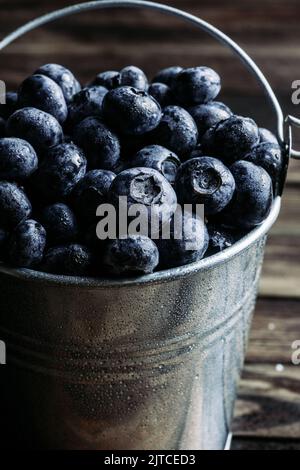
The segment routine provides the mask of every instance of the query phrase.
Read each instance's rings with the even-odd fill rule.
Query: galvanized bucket
[[[0,264],[0,337],[7,344],[7,366],[0,371],[1,446],[5,448],[66,449],[186,449],[224,449],[229,434],[237,386],[245,354],[267,234],[280,211],[280,199],[278,195],[268,218],[263,224],[226,251],[193,264],[133,279],[115,280],[56,276],[23,269],[13,269]],[[200,19],[165,5],[133,1],[93,1],[63,9],[42,17],[22,27],[0,42],[0,49],[33,28],[69,14],[99,8],[129,6],[151,8],[180,17],[204,29],[233,50],[260,81],[276,113],[278,122],[277,134],[286,155],[299,156],[284,139],[284,121],[281,109],[270,86],[261,72],[244,51],[225,35]]]

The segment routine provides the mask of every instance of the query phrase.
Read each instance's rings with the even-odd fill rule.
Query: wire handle
[[[292,131],[293,127],[295,127],[300,128],[300,119],[290,115],[288,115],[285,120],[287,124],[288,128],[287,139],[289,151],[289,154],[291,158],[298,159],[300,160],[300,151],[293,149],[293,135]]]

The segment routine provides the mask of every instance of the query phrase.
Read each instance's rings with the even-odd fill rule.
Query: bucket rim
[[[261,225],[257,227],[230,247],[221,252],[195,262],[181,266],[164,270],[153,272],[155,273],[140,276],[119,278],[99,277],[86,277],[59,275],[51,274],[26,268],[13,268],[3,263],[0,263],[0,273],[25,281],[38,282],[49,285],[66,287],[71,286],[75,287],[96,288],[110,288],[114,287],[119,288],[130,286],[144,285],[158,283],[169,282],[183,278],[196,273],[205,271],[230,260],[247,249],[260,239],[267,234],[269,230],[275,222],[279,214],[281,205],[281,197],[277,196],[274,201],[270,213]]]

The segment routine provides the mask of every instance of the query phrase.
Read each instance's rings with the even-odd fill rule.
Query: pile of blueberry
[[[8,91],[5,105],[0,105],[0,259],[13,266],[30,268],[56,274],[77,275],[123,275],[145,273],[189,263],[226,249],[254,227],[262,223],[269,213],[276,194],[282,169],[282,153],[275,137],[270,131],[258,127],[252,119],[236,115],[224,104],[215,100],[221,90],[220,77],[214,70],[204,66],[185,69],[177,66],[161,70],[150,83],[141,69],[130,65],[119,71],[106,71],[98,74],[89,85],[82,87],[72,73],[62,65],[48,64],[41,67],[23,82],[16,93]],[[143,203],[161,219],[167,213],[171,223],[171,238],[165,239],[159,235],[154,240],[142,234],[102,241],[96,236],[96,208],[103,203],[117,204],[119,196],[127,196],[127,210],[135,203]],[[175,236],[172,223],[177,204],[204,204],[206,217],[200,218],[192,211],[183,215],[183,239]],[[197,249],[187,249],[187,242],[197,237]]]

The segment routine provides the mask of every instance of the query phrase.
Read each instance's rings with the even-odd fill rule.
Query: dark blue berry
[[[218,253],[233,245],[237,240],[237,236],[228,230],[222,227],[216,226],[212,224],[208,224],[207,229],[208,227],[209,239],[209,246],[207,252],[208,256]]]
[[[69,244],[51,248],[47,251],[44,257],[44,260],[41,266],[41,270],[55,274],[71,275],[80,276],[85,276],[90,274],[93,262],[93,257],[89,248],[83,245],[77,244]]]
[[[110,90],[111,89],[115,88],[120,86],[120,73],[116,71],[106,71],[99,73],[95,78],[90,84],[89,86],[102,86]]]
[[[273,199],[272,182],[270,177],[266,171],[261,167],[257,166],[252,163],[244,161],[238,161],[231,166],[230,169],[235,180],[236,187],[234,195],[230,203],[221,214],[220,212],[217,220],[225,226],[235,229],[248,229],[261,224],[268,215],[271,209]]]
[[[17,93],[13,92],[7,92],[6,95],[6,103],[4,104],[0,104],[0,117],[1,117],[6,120],[16,111],[17,107],[18,97]]]
[[[115,275],[134,274],[145,274],[152,273],[157,266],[159,261],[159,255],[157,247],[151,239],[145,236],[137,235],[132,235],[124,239],[108,240],[103,258],[103,262],[104,266],[108,272]]]
[[[208,243],[209,239],[207,230],[203,220],[187,212],[180,216],[181,220],[178,226],[176,226],[176,215],[170,227],[170,237],[165,239],[161,238],[156,241],[159,251],[159,258],[160,260],[159,267],[163,269],[179,266],[194,262],[202,259],[208,247]]]
[[[153,97],[156,99],[156,100],[162,107],[170,105],[172,101],[172,94],[169,86],[163,83],[157,83],[157,82],[151,84],[148,89],[148,93]]]
[[[6,134],[6,124],[5,120],[1,117],[0,118],[0,138],[4,137]]]
[[[17,138],[2,138],[0,141],[0,179],[5,180],[22,180],[29,177],[37,168],[38,164],[38,159],[35,151],[31,145],[24,140]]]
[[[74,96],[72,101],[69,106],[69,110],[68,121],[71,126],[79,122],[85,118],[91,116],[102,116],[102,105],[103,99],[105,95],[108,91],[105,87],[99,86],[92,86],[94,87],[84,88],[75,95]]]
[[[40,67],[34,74],[39,74],[44,75],[48,77],[58,84],[62,90],[65,99],[67,103],[71,101],[74,95],[80,91],[81,87],[80,83],[76,79],[71,71],[62,65],[50,63],[51,64],[46,64]]]
[[[174,79],[183,69],[182,67],[178,66],[173,66],[162,69],[158,72],[154,78],[153,77],[152,83],[158,83],[156,82],[167,84],[165,85],[171,86]]]
[[[148,87],[148,81],[146,76],[142,70],[137,67],[133,66],[127,66],[120,71],[119,78],[119,85],[117,86],[130,86],[135,88],[141,91],[146,91]]]
[[[229,108],[221,103],[212,101],[212,102],[206,104],[202,104],[194,106],[188,109],[189,112],[195,121],[198,129],[199,139],[203,136],[208,129],[222,121],[228,119],[232,114]]]
[[[132,87],[125,86],[109,91],[105,96],[103,102],[103,113],[105,118],[109,124],[117,129],[122,133],[132,135],[140,135],[151,131],[158,125],[161,118],[161,110],[160,106],[155,99],[143,91],[138,90]]]
[[[35,187],[45,199],[45,200],[54,201],[60,200],[70,194],[73,189],[85,174],[86,170],[86,159],[81,149],[73,144],[60,144],[48,150],[44,156],[38,169],[33,178],[33,182]]]
[[[202,148],[205,153],[222,159],[226,164],[230,164],[244,157],[251,149],[255,145],[259,143],[259,138],[258,127],[252,119],[234,115],[223,121],[209,129],[204,135],[201,142]]]
[[[6,129],[7,127],[7,135],[21,138],[29,142],[37,152],[41,151],[58,144],[62,142],[63,138],[63,132],[61,127],[57,120],[51,115],[35,108],[24,108],[17,111],[8,119]]]
[[[96,211],[99,205],[107,202],[108,198],[108,192],[113,181],[116,176],[112,171],[100,170],[92,170],[87,173],[76,186],[72,194],[72,202],[76,212],[81,219],[91,221],[95,220],[96,216]]]
[[[198,131],[195,122],[189,113],[183,108],[176,106],[169,106],[164,108],[162,117],[160,123],[153,133],[153,138],[154,142],[167,148],[184,158],[196,147],[198,138]]]
[[[221,83],[219,75],[215,71],[208,67],[195,67],[182,70],[175,78],[172,83],[172,90],[178,102],[182,104],[191,106],[193,105],[206,103],[215,99],[219,93],[221,88]]]
[[[179,202],[183,204],[203,204],[206,215],[215,214],[223,210],[229,203],[233,195],[235,188],[235,181],[229,169],[220,161],[215,158],[202,156],[204,157],[193,158],[183,163],[178,169],[176,179],[176,189]]]
[[[142,149],[136,154],[131,163],[131,167],[144,167],[153,168],[161,173],[169,182],[169,183],[174,184],[177,170],[181,163],[179,159],[175,153],[161,146],[157,145],[150,145]]]
[[[259,128],[259,131],[260,143],[266,143],[277,144],[278,146],[278,141],[275,135],[269,130],[265,128]]]
[[[42,225],[34,220],[28,219],[18,225],[13,231],[9,240],[8,257],[10,263],[19,267],[33,267],[37,265],[42,261],[46,243],[46,231]]]
[[[41,214],[41,221],[46,230],[47,234],[47,242],[53,245],[58,245],[70,242],[75,241],[78,235],[78,226],[76,218],[73,212],[66,204],[62,203],[55,203],[44,208]]]
[[[34,107],[50,114],[56,118],[61,123],[65,122],[68,112],[67,105],[62,90],[59,85],[49,77],[40,74],[36,74],[29,77],[23,82],[19,89],[18,96],[18,104],[22,107]]]
[[[102,121],[102,120],[96,117],[87,117],[74,128],[73,135],[74,141],[83,149],[86,154],[90,168],[113,170],[118,164],[120,157],[120,145],[118,136],[107,127]]]
[[[0,259],[2,259],[5,255],[7,250],[6,249],[7,242],[9,238],[9,233],[8,231],[3,229],[4,228],[0,228]]]
[[[163,175],[156,170],[151,168],[140,167],[125,170],[116,176],[111,185],[109,192],[109,200],[117,208],[119,208],[119,196],[127,196],[127,208],[121,207],[120,210],[127,210],[134,204],[143,204],[147,209],[149,223],[154,213],[159,222],[164,222],[169,221],[176,209],[177,202],[176,193],[170,184]]]
[[[9,182],[5,181],[0,181],[0,219],[1,227],[5,229],[9,229],[13,228],[22,221],[30,216],[32,208],[30,202],[27,197],[23,190],[14,183]]]
[[[255,164],[265,169],[272,179],[273,185],[274,194],[277,193],[277,190],[283,165],[282,153],[281,149],[279,145],[265,142],[258,145],[254,146],[251,150],[243,159],[244,160]]]

